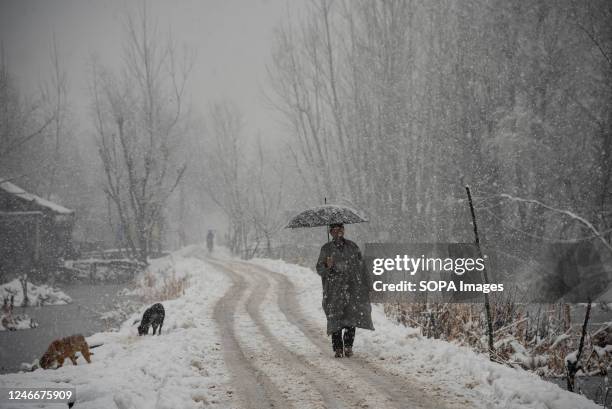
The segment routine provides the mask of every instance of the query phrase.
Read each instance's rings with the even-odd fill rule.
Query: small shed
[[[74,211],[28,192],[16,185],[0,178],[0,225],[0,278],[2,282],[14,277],[19,274],[35,272],[41,278],[58,267],[61,258],[66,256],[72,249],[72,231],[74,223]]]

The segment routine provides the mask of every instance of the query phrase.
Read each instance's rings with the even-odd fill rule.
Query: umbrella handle
[[[331,241],[330,240],[329,229],[326,225],[327,237],[327,242]],[[324,204],[326,204],[326,197],[324,197]]]

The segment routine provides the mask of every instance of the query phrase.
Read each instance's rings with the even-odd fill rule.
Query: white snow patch
[[[38,327],[39,324],[31,318],[26,314],[15,315],[8,313],[9,314],[3,313],[0,316],[0,331],[13,330],[17,330],[32,329]]]
[[[33,194],[26,191],[20,187],[8,181],[5,180],[0,182],[0,189],[28,201],[34,202],[40,206],[44,207],[61,214],[73,214],[74,210],[69,209]]]
[[[59,289],[44,284],[40,285],[35,285],[28,281],[27,286],[27,294],[30,306],[55,305],[60,305],[72,303],[72,298]],[[18,278],[1,285],[0,286],[0,296],[4,299],[14,295],[14,306],[21,306],[23,302],[23,295],[22,286]]]

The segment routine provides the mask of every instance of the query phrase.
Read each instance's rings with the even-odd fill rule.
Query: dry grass
[[[552,375],[563,375],[565,371],[565,357],[573,351],[577,350],[581,333],[582,321],[571,323],[570,318],[570,304],[557,304],[527,305],[518,303],[511,297],[493,299],[492,310],[495,348],[498,361],[536,371],[541,374]],[[469,347],[483,353],[487,352],[486,321],[483,304],[465,304],[421,303],[399,304],[385,304],[385,314],[400,324],[420,328],[423,336],[441,339]],[[612,338],[612,329],[606,326],[594,330],[587,334],[582,360],[585,373],[605,373],[611,362],[610,354],[605,347]]]
[[[184,295],[187,284],[187,277],[183,277],[177,278],[175,270],[171,265],[156,274],[150,271],[145,272],[142,280],[140,283],[142,301],[147,303],[157,301],[164,301],[174,299]],[[159,275],[164,278],[161,280],[159,279]]]

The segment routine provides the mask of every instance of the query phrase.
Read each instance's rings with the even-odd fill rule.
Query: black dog
[[[144,312],[143,317],[138,328],[138,332],[139,336],[143,335],[147,335],[149,331],[149,326],[153,326],[153,334],[154,336],[159,326],[158,336],[160,335],[165,315],[165,311],[163,305],[160,303],[156,303],[149,308]]]

